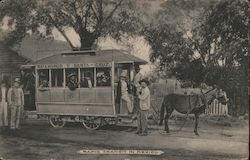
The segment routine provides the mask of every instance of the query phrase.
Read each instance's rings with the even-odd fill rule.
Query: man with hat
[[[136,73],[133,80],[133,85],[135,90],[134,91],[135,95],[134,93],[134,114],[132,118],[132,119],[136,119],[139,109],[139,100],[137,95],[136,92],[140,92],[141,91],[141,87],[139,82],[143,79],[143,75],[141,74],[139,65],[136,65],[135,68],[135,73]]]
[[[77,74],[71,73],[66,77],[68,77],[68,81],[67,86],[68,86],[70,90],[75,90],[78,86],[77,77],[76,79],[76,75]]]
[[[150,91],[148,87],[149,83],[146,79],[144,79],[140,81],[141,89],[141,93],[139,92],[137,92],[139,100],[140,100],[140,106],[137,119],[137,125],[138,123],[136,134],[139,134],[141,136],[146,136],[148,132],[147,125],[147,118],[150,107]]]
[[[7,96],[8,90],[7,85],[8,84],[4,81],[1,82],[0,91],[0,126],[2,130],[3,130],[7,129],[8,123],[8,111]]]
[[[133,80],[133,83],[137,90],[138,92],[140,90],[140,86],[139,82],[143,79],[143,76],[140,72],[140,68],[137,64],[137,66],[135,66],[135,71],[136,73]]]
[[[7,96],[9,105],[11,110],[10,127],[11,130],[19,129],[20,118],[21,114],[21,110],[23,109],[24,103],[24,95],[23,91],[20,87],[20,78],[15,78],[15,80],[13,86],[9,89],[8,94]]]
[[[122,73],[121,73],[120,77],[120,81],[118,82],[117,91],[117,101],[120,105],[120,101],[121,99],[124,100],[127,104],[128,112],[131,113],[133,112],[133,108],[132,103],[129,96],[129,92],[130,88],[128,82],[126,80],[126,73],[124,72]]]

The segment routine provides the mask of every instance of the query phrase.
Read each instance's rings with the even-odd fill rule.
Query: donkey
[[[219,102],[225,104],[227,103],[227,99],[221,90],[217,89],[218,88],[214,88],[204,93],[191,95],[177,94],[170,94],[165,96],[161,107],[160,118],[160,124],[158,125],[163,125],[164,115],[165,114],[165,126],[164,130],[168,133],[169,133],[168,120],[170,117],[174,109],[178,112],[182,113],[183,114],[194,114],[195,116],[195,126],[194,131],[195,135],[199,135],[197,130],[198,126],[199,115],[204,112],[208,104],[211,104],[214,99],[218,99]],[[166,115],[165,112],[165,110],[166,111]]]

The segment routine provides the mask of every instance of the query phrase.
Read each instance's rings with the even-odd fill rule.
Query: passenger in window
[[[41,85],[40,83],[39,90],[42,91],[47,91],[49,86],[49,84],[47,80],[42,80]]]
[[[42,80],[42,81],[39,87],[42,88],[44,88],[49,87],[48,82],[47,80]]]
[[[85,77],[82,77],[82,79],[80,83],[80,87],[83,88],[93,88],[91,77],[91,73],[90,72],[86,72],[85,75]]]
[[[111,80],[110,76],[111,78],[110,74],[110,70],[106,70],[105,72],[104,70],[104,75],[103,79],[105,86],[110,86],[111,84]]]
[[[105,80],[106,82],[104,72],[98,72],[97,75],[97,86],[105,86]]]
[[[97,73],[97,86],[110,86],[111,84],[110,71],[108,70],[104,71],[101,71]]]
[[[70,90],[74,90],[78,87],[78,83],[77,79],[76,74],[71,73],[71,74],[68,75],[68,82],[67,86],[68,86]]]
[[[123,72],[120,76],[120,79],[118,83],[117,90],[117,101],[120,105],[120,100],[124,100],[127,104],[128,112],[131,114],[133,112],[133,108],[131,100],[129,96],[130,86],[129,88],[129,83],[127,81],[126,73]]]
[[[39,74],[40,83],[39,84],[41,85],[43,81],[48,79],[47,75],[46,77],[46,72],[45,74],[42,70]]]

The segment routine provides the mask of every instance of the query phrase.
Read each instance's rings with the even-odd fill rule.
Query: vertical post
[[[39,86],[39,78],[41,77],[39,77],[37,69],[35,67],[35,80],[36,78],[35,85],[37,89]]]
[[[78,88],[80,88],[81,75],[80,68],[78,68]],[[79,97],[80,97],[80,96],[79,95]]]
[[[50,72],[52,72],[50,68],[49,71],[49,87],[52,87],[52,73]]]
[[[63,70],[63,87],[66,88],[66,72],[64,67]]]
[[[112,100],[113,110],[114,116],[116,114],[115,99],[115,94],[114,96],[115,88],[114,89],[115,85],[114,87],[115,80],[114,82],[115,70],[114,61],[112,61],[112,66],[111,71],[112,69],[111,73],[112,71],[112,78],[111,85],[111,89],[112,95],[111,93],[112,97],[111,96]]]
[[[35,100],[36,110],[37,108],[37,102],[36,104],[37,100],[38,95],[37,97],[38,92],[37,89],[39,86],[39,78],[40,78],[38,74],[37,68],[35,66],[35,81],[36,79],[35,84],[36,82],[35,87]]]
[[[96,76],[97,78],[96,73],[96,66],[94,69],[94,87],[96,87]]]

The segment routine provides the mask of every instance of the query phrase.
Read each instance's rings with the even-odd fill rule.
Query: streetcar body
[[[121,115],[128,114],[122,111],[124,108],[122,104],[117,104],[115,100],[118,80],[121,73],[126,72],[129,81],[132,81],[134,74],[134,66],[148,63],[147,62],[134,56],[128,54],[122,50],[102,50],[100,51],[75,51],[62,53],[41,59],[29,65],[33,65],[35,69],[36,89],[35,93],[36,95],[36,107],[37,115],[43,117],[48,117],[53,127],[62,127],[66,121],[78,121],[83,122],[86,128],[87,120],[96,119],[101,123],[102,120],[106,118],[116,118]],[[59,125],[56,125],[56,121],[60,121]],[[90,129],[95,129],[99,127],[90,127]],[[72,85],[74,81],[76,85]],[[133,101],[133,97],[131,94],[131,98]]]

